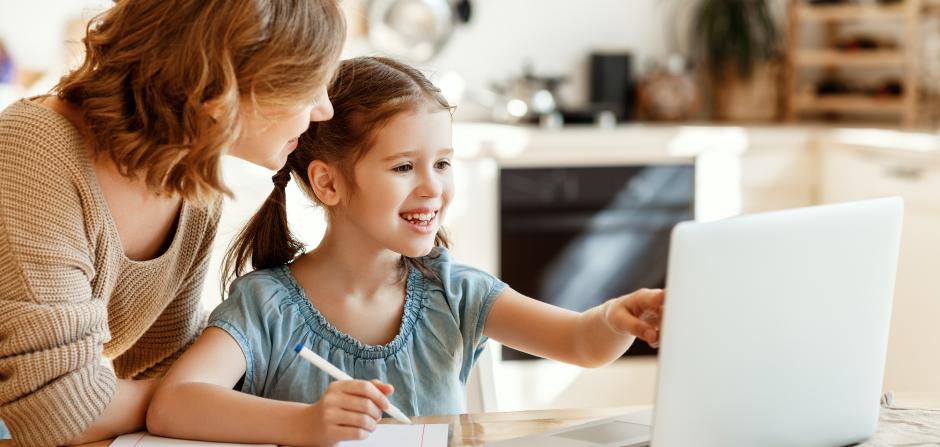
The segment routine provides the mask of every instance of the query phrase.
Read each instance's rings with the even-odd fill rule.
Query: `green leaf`
[[[691,39],[691,46],[694,58],[714,77],[720,77],[730,69],[736,69],[739,76],[744,79],[750,78],[757,64],[778,57],[781,35],[770,8],[766,0],[697,0],[694,11]]]

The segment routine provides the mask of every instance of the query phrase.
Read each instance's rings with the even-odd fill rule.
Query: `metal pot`
[[[369,9],[369,26],[368,37],[372,46],[384,53],[405,58],[411,61],[420,62],[428,61],[440,52],[451,36],[455,23],[469,21],[471,10],[469,0],[461,0],[452,5],[448,0],[372,0]]]

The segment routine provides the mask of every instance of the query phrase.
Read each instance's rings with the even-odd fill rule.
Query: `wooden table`
[[[551,410],[545,410],[418,417],[412,418],[413,422],[425,424],[449,424],[449,446],[456,447],[469,446],[498,441],[578,424],[594,420],[643,409],[649,406],[631,406],[628,407]],[[918,435],[922,441],[926,434],[930,441],[916,445],[940,445],[940,411],[928,410],[930,414],[926,424],[924,420],[916,421]],[[886,422],[885,416],[901,417],[905,421],[915,416],[915,412],[898,414],[898,410],[883,409],[882,422],[879,426],[879,433],[872,439],[860,446],[877,445],[897,445],[897,438],[883,436],[886,428],[891,426],[890,421]],[[110,445],[111,439],[82,445],[81,447],[106,447]],[[919,404],[931,403],[930,408],[938,408],[935,400],[926,401],[922,398],[916,401],[907,399],[903,401]],[[0,447],[12,447],[12,441],[0,439]],[[392,419],[386,418],[380,423],[398,423]],[[916,407],[925,408],[922,404]]]
[[[547,410],[438,416],[414,417],[412,422],[426,424],[449,424],[449,446],[479,445],[483,443],[512,438],[556,428],[572,425],[619,414],[645,407],[620,407],[614,408],[555,410]],[[80,447],[108,447],[113,440],[106,440],[81,445]],[[12,440],[0,440],[0,447],[12,447]],[[385,418],[381,423],[398,423],[390,418]]]
[[[650,406],[634,406],[630,407],[548,410],[453,415],[449,416],[432,416],[411,418],[415,423],[434,424],[449,424],[449,447],[480,445],[484,443],[514,438],[573,425],[643,409]]]

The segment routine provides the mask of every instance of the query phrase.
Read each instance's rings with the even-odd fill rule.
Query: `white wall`
[[[35,71],[42,71],[60,69],[63,62],[68,56],[64,41],[66,37],[66,29],[70,21],[77,19],[88,20],[113,3],[109,0],[0,0],[0,38],[5,44],[15,62],[25,68]]]
[[[569,81],[562,89],[562,98],[572,105],[582,104],[587,94],[586,78],[588,57],[591,51],[628,51],[635,54],[634,69],[640,71],[650,60],[663,60],[677,40],[671,9],[690,0],[588,0],[577,2],[566,0],[475,0],[473,4],[473,15],[470,23],[457,27],[449,43],[435,59],[418,65],[432,72],[457,72],[464,80],[470,93],[488,89],[492,82],[505,83],[509,78],[521,75],[524,62],[531,62],[537,74],[568,77]],[[33,71],[57,71],[49,78],[56,79],[60,76],[70,52],[63,43],[66,25],[75,18],[89,19],[113,2],[106,0],[0,0],[0,37],[7,45],[16,63]],[[476,119],[486,116],[485,109],[468,102],[460,107],[458,116],[463,119]],[[352,39],[349,55],[376,53],[362,40]]]
[[[0,0],[0,39],[13,61],[20,76],[27,72],[40,74],[39,78],[32,81],[30,88],[26,89],[19,84],[0,84],[0,110],[21,97],[47,93],[68,69],[80,62],[83,52],[80,40],[84,33],[84,23],[113,3],[109,0]]]
[[[531,62],[537,74],[566,76],[570,81],[562,88],[562,98],[572,105],[582,104],[588,91],[586,82],[588,55],[593,51],[627,51],[634,54],[634,71],[640,73],[653,61],[663,61],[672,51],[687,52],[687,29],[694,0],[586,0],[575,2],[567,0],[474,0],[471,23],[456,27],[453,36],[437,57],[419,65],[431,71],[459,73],[471,92],[487,89],[494,82],[504,83],[507,79],[521,74],[524,62]],[[74,18],[88,19],[111,4],[111,0],[0,0],[0,39],[6,42],[17,63],[32,70],[58,69],[67,54],[63,43],[65,26]],[[363,40],[353,38],[347,55],[370,54],[375,52]],[[460,111],[461,117],[474,118],[481,116],[471,103]],[[786,0],[773,0],[775,9],[781,13]],[[345,0],[349,5],[367,0]]]
[[[464,75],[470,85],[485,86],[492,80],[499,80],[520,73],[523,61],[531,60],[538,71],[551,74],[567,74],[585,62],[587,53],[594,49],[634,51],[641,61],[664,54],[667,41],[672,38],[664,12],[677,0],[586,0],[578,3],[565,0],[477,0],[473,3],[473,14],[471,23],[457,27],[451,41],[435,59],[426,65],[436,69],[457,71]],[[0,35],[18,62],[32,69],[44,69],[54,67],[61,57],[65,26],[73,18],[90,18],[111,4],[111,0],[0,0]]]
[[[456,27],[449,42],[433,60],[416,64],[431,72],[456,72],[464,79],[469,97],[489,89],[492,83],[506,84],[508,79],[521,75],[525,63],[531,63],[536,75],[563,76],[569,79],[561,90],[561,97],[568,105],[577,106],[585,101],[588,91],[586,81],[589,55],[592,51],[627,52],[634,54],[634,71],[638,73],[652,60],[663,60],[674,45],[676,33],[668,22],[673,6],[690,0],[589,0],[574,2],[567,0],[475,0],[473,6],[471,22]],[[486,116],[486,111],[468,99],[458,106],[458,119],[478,119]],[[363,42],[352,39],[350,55],[377,54]]]
[[[633,56],[634,75],[649,73],[651,63],[663,64],[672,53],[689,54],[688,30],[697,0],[474,0],[471,23],[456,27],[450,41],[433,60],[417,65],[432,73],[457,72],[465,81],[468,94],[458,105],[457,118],[461,120],[479,120],[489,117],[488,109],[478,104],[487,100],[481,92],[490,88],[493,82],[505,84],[507,79],[521,75],[525,63],[530,62],[536,75],[563,76],[568,79],[560,91],[563,105],[577,107],[586,103],[588,92],[588,61],[591,52],[630,52]],[[377,54],[363,39],[352,38],[346,55]],[[772,9],[782,22],[785,15],[786,0],[770,0]]]
[[[649,59],[661,59],[666,52],[667,27],[664,19],[669,1],[657,0],[590,0],[575,2],[568,0],[482,0],[474,2],[474,15],[470,23],[457,29],[451,41],[431,64],[435,69],[456,71],[464,78],[470,90],[487,88],[492,81],[504,83],[507,78],[521,75],[524,62],[531,62],[537,74],[567,76],[571,81],[564,90],[565,98],[576,104],[583,101],[588,88],[586,83],[588,56],[592,51],[627,51],[634,54],[634,69],[637,73]]]

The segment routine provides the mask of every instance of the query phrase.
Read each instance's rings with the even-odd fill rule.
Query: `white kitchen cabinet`
[[[813,140],[813,132],[805,129],[757,128],[748,130],[748,139],[747,150],[740,155],[741,165],[740,185],[741,203],[741,214],[747,214],[808,206],[816,203],[818,171],[818,156]]]
[[[820,148],[822,163],[820,199],[824,203],[829,203],[897,195],[905,199],[904,223],[886,367],[885,389],[903,392],[940,392],[940,263],[936,262],[940,254],[940,155],[932,151],[918,152],[841,144],[833,141],[822,141]]]

